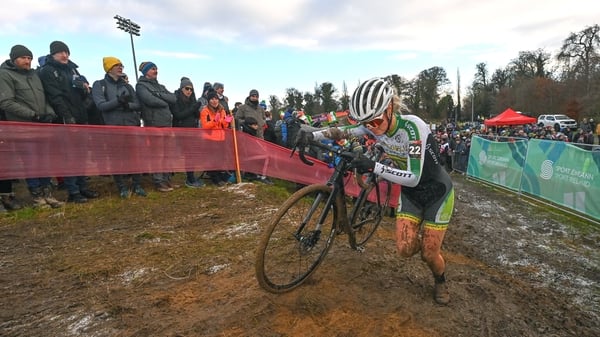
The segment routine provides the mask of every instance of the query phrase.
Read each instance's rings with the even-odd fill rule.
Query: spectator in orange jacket
[[[210,90],[207,95],[208,104],[201,110],[200,117],[200,124],[202,129],[228,129],[233,118],[231,115],[227,115],[224,107],[220,104],[218,95],[216,91]],[[207,174],[215,185],[222,186],[228,183],[232,175],[225,171],[206,171]]]
[[[200,114],[200,122],[201,128],[206,129],[226,129],[230,126],[232,119],[231,115],[227,115],[224,107],[220,104],[218,94],[214,91],[210,91],[207,95],[208,104],[203,108]]]

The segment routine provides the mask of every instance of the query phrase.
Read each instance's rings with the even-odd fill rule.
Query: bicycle
[[[311,184],[295,192],[282,204],[265,230],[258,245],[255,264],[256,277],[260,286],[267,291],[274,293],[284,293],[298,287],[312,274],[325,258],[333,242],[336,235],[347,234],[351,249],[362,251],[364,245],[372,236],[388,209],[392,187],[391,183],[379,178],[373,172],[360,176],[353,172],[361,191],[355,199],[346,195],[344,179],[349,175],[350,163],[358,154],[343,148],[335,149],[319,142],[314,141],[309,144],[327,151],[332,151],[340,158],[336,162],[331,176],[325,184]],[[372,159],[378,161],[382,159],[383,151],[379,146],[373,146],[366,154]],[[297,150],[302,163],[309,165],[315,164],[306,158],[304,146]],[[353,207],[348,211],[348,204]]]

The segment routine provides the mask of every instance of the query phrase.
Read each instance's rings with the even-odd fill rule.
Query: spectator
[[[217,92],[219,99],[220,104],[222,105],[228,115],[232,113],[231,112],[228,103],[228,97],[223,95],[224,89],[224,84],[223,84],[219,82],[215,82],[213,85],[213,89]]]
[[[0,180],[0,213],[6,212],[8,210],[17,210],[22,208],[22,205],[16,200],[15,195],[12,188],[12,180]]]
[[[467,169],[468,151],[465,142],[465,138],[457,137],[456,140],[456,147],[454,152],[456,160],[456,166],[455,170],[464,175]]]
[[[264,139],[264,135],[263,130],[265,123],[265,112],[263,108],[259,104],[259,93],[255,88],[249,91],[249,95],[246,99],[244,104],[240,106],[235,117],[239,122],[240,125],[244,123],[245,118],[249,117],[253,117],[257,121],[259,128],[257,131],[257,137],[263,139]]]
[[[22,45],[16,45],[11,48],[10,58],[0,65],[0,110],[4,112],[3,118],[9,121],[31,122],[50,123],[57,116],[46,100],[42,83],[36,71],[31,69],[32,53],[28,48]],[[51,191],[51,178],[47,177],[40,178],[29,178],[25,179],[35,207],[48,207],[57,208],[64,205],[53,197]],[[12,182],[10,186],[5,185],[1,192],[12,194]]]
[[[448,142],[448,135],[446,134],[442,134],[441,138],[440,151],[440,162],[447,172],[451,172],[452,170],[452,164],[451,162],[452,158],[450,155],[451,148]]]
[[[106,125],[134,126],[139,127],[141,119],[139,111],[140,105],[134,90],[132,86],[126,82],[123,72],[124,67],[121,61],[117,58],[109,56],[103,58],[103,68],[106,73],[104,79],[93,82],[92,93],[94,101],[99,111],[101,111],[103,119]],[[130,189],[124,181],[132,179],[131,191],[135,194],[144,198],[147,194],[141,185],[141,174],[132,174],[128,175],[114,174],[113,178],[118,189],[120,197],[126,200],[130,195]]]
[[[241,102],[235,102],[234,107],[235,108],[231,111],[233,116],[236,116],[237,114],[237,112],[239,108],[242,104]]]
[[[198,98],[198,102],[200,102],[200,111],[206,106],[208,105],[207,95],[209,91],[214,91],[214,90],[210,82],[205,82],[203,86],[202,95]],[[200,122],[198,127],[202,128],[201,122]]]
[[[291,149],[294,147],[296,137],[302,125],[307,123],[300,117],[302,117],[298,111],[293,111],[290,115],[284,118],[284,122],[282,125],[282,136],[286,141],[285,146]]]
[[[257,120],[252,117],[247,117],[241,127],[242,131],[252,136],[257,137],[259,126]],[[259,175],[247,172],[243,174],[245,179],[252,180],[257,180],[263,183],[271,185],[274,183],[270,179],[263,175]]]
[[[157,66],[152,62],[142,62],[139,67],[142,74],[138,80],[136,87],[136,93],[141,105],[142,117],[145,126],[150,127],[172,127],[172,113],[170,109],[170,105],[174,105],[177,99],[175,95],[167,90],[164,86],[157,81],[158,71]],[[153,173],[153,181],[158,191],[163,192],[168,192],[179,186],[171,183],[171,173]],[[164,148],[155,148],[159,155],[164,152]]]
[[[207,93],[208,105],[203,108],[200,114],[200,124],[203,129],[207,129],[220,130],[229,128],[232,119],[232,115],[227,115],[223,107],[219,102],[218,94],[213,89]],[[208,171],[206,172],[214,185],[222,186],[228,183],[231,176],[227,171]]]
[[[584,133],[587,133],[592,130],[592,127],[590,123],[587,118],[583,118],[581,122],[579,127],[583,130]]]
[[[199,112],[201,102],[197,101],[195,96],[193,84],[190,79],[182,76],[179,89],[175,91],[176,103],[172,108],[173,116],[173,126],[175,127],[198,128],[199,122]],[[185,186],[192,188],[198,188],[204,186],[204,182],[196,177],[193,171],[188,171],[186,174],[186,179]]]
[[[70,51],[68,47],[64,42],[58,41],[53,41],[50,45],[50,54],[46,57],[45,64],[40,69],[40,77],[45,91],[46,97],[58,116],[58,123],[71,124],[88,124],[88,105],[86,101],[90,94],[90,88],[86,79],[78,73],[77,65],[70,60]],[[77,203],[85,203],[91,198],[97,198],[99,193],[88,188],[86,176],[72,176],[70,177],[64,177],[64,183],[69,195],[67,201]]]
[[[275,144],[278,144],[277,140],[277,136],[275,132],[275,123],[272,118],[271,112],[269,111],[265,111],[265,117],[264,138],[265,140]]]

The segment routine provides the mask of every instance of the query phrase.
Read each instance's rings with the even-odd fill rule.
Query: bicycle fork
[[[308,253],[319,242],[322,230],[321,230],[328,215],[332,208],[335,201],[333,199],[339,194],[333,191],[329,194],[325,206],[317,221],[315,229],[302,235],[304,228],[312,218],[313,214],[319,210],[319,206],[324,197],[324,193],[319,191],[309,210],[302,221],[294,236],[299,241],[299,249],[301,253]],[[335,227],[338,224],[334,224]]]

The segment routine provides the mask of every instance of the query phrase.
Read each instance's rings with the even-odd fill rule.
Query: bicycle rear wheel
[[[319,265],[326,255],[335,237],[335,225],[337,217],[337,206],[334,204],[327,206],[327,200],[331,193],[331,188],[325,185],[314,184],[303,188],[292,195],[279,209],[265,231],[259,243],[255,263],[256,277],[261,287],[270,292],[281,293],[291,290],[303,283]],[[325,215],[324,221],[318,226],[319,219]]]
[[[349,236],[349,241],[351,248],[356,249],[365,244],[372,236],[382,220],[389,206],[392,184],[385,180],[378,180],[375,175],[367,179],[368,183],[367,187],[363,188],[354,202],[352,210],[350,214],[350,225],[353,231]]]

